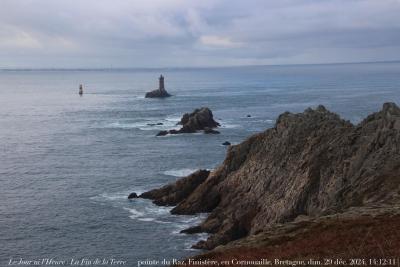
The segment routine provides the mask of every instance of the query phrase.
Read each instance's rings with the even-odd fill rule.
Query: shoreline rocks
[[[178,125],[182,125],[181,129],[177,130],[161,131],[155,136],[164,136],[168,134],[194,133],[203,130],[207,134],[216,134],[220,133],[212,128],[216,128],[221,125],[214,120],[212,111],[206,107],[201,107],[203,108],[196,109],[191,113],[185,113],[182,117]]]
[[[156,90],[151,91],[146,93],[145,96],[145,98],[164,98],[172,96],[165,90],[156,89]]]
[[[272,225],[291,222],[300,217],[320,217],[345,211],[352,207],[362,207],[367,205],[400,203],[400,108],[393,103],[385,103],[381,111],[371,114],[358,125],[354,125],[319,105],[316,109],[307,109],[302,113],[296,114],[285,112],[279,116],[274,127],[263,132],[252,136],[240,144],[229,147],[224,162],[212,172],[199,179],[184,177],[171,186],[160,188],[153,202],[159,205],[177,205],[171,210],[171,214],[193,214],[206,212],[210,213],[205,221],[194,228],[190,228],[185,232],[204,232],[211,233],[208,239],[198,242],[193,248],[211,249],[238,239],[260,233]],[[177,195],[179,183],[184,184],[184,194]]]
[[[196,189],[197,186],[204,182],[210,173],[210,171],[206,170],[199,170],[187,176],[180,179],[174,183],[169,184],[159,189],[156,189],[143,193],[139,196],[140,198],[151,199],[157,205],[170,206],[177,205],[179,202],[188,197],[191,192]]]
[[[204,133],[207,134],[220,134],[220,132],[211,128],[207,127],[204,128]]]
[[[129,193],[128,199],[131,199],[138,198],[138,195],[134,192],[130,194]]]

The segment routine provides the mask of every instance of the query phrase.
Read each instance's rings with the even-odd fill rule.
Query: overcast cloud
[[[178,66],[205,66],[267,64],[288,64],[400,60],[400,0],[195,0],[12,0],[0,0],[0,67],[155,67]]]

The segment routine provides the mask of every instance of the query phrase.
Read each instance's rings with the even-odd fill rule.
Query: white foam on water
[[[220,127],[222,128],[229,129],[237,128],[241,128],[242,126],[238,124],[222,123]]]
[[[176,129],[176,130],[180,129],[181,125],[176,125],[179,120],[172,119],[168,118],[169,117],[165,118],[151,117],[153,118],[148,118],[140,121],[134,122],[126,120],[126,121],[122,120],[114,122],[109,123],[103,127],[106,127],[104,128],[123,129],[139,129],[144,131],[155,130],[165,130]]]
[[[125,129],[133,129],[141,127],[142,127],[146,124],[143,122],[114,122],[109,124],[104,128],[108,128]]]
[[[122,122],[120,121],[112,123],[107,126],[109,128],[115,128],[130,129],[134,128],[135,129],[139,129],[144,131],[157,130],[171,130],[173,129],[178,130],[182,127],[181,126],[176,124],[180,121],[180,117],[167,117],[165,118],[152,118],[146,119],[142,121],[136,122]]]
[[[155,218],[138,218],[139,222],[140,221],[148,222],[155,221]]]
[[[169,176],[180,177],[184,177],[189,175],[199,169],[195,169],[185,168],[183,169],[177,169],[169,170],[162,173]]]
[[[122,208],[130,212],[129,218],[140,221],[147,222],[152,222],[165,224],[170,222],[167,220],[172,218],[170,214],[171,207],[155,206],[151,201],[144,199],[136,199],[128,203],[130,205],[127,207]]]
[[[156,123],[152,123],[155,125],[147,125],[147,124],[141,127],[139,127],[139,129],[144,131],[155,130],[160,130],[158,131],[165,130],[170,130],[175,129],[173,130],[178,130],[182,127],[181,126],[173,124],[163,123],[163,125],[156,125]],[[150,124],[152,124],[151,122]]]
[[[168,121],[172,122],[176,124],[176,123],[180,122],[181,118],[181,117],[174,115],[170,115],[166,117],[165,120]]]
[[[113,201],[117,200],[126,199],[128,195],[127,194],[126,192],[119,192],[117,193],[103,193],[99,195],[90,198],[90,199],[98,201],[107,200]]]
[[[110,201],[117,202],[126,201],[130,193],[134,192],[138,195],[149,190],[149,188],[139,187],[135,187],[135,188],[117,192],[104,192],[98,195],[89,198],[92,200],[99,202]]]
[[[146,212],[146,213],[156,215],[168,215],[171,213],[169,213],[172,208],[170,207],[161,206],[157,206],[151,203],[149,203],[149,205],[144,207]]]
[[[180,233],[181,231],[191,227],[196,226],[200,224],[205,220],[208,215],[208,213],[199,213],[201,214],[193,215],[172,215],[179,221],[175,223],[176,228],[171,232],[174,235],[181,235],[184,233]]]
[[[184,250],[191,251],[198,251],[198,249],[196,249],[192,248],[192,246],[200,241],[205,240],[209,237],[209,234],[207,233],[199,233],[197,234],[193,234],[191,239],[185,242],[184,243]]]
[[[189,133],[173,134],[169,134],[162,136],[157,136],[157,138],[179,138],[183,136],[190,136],[197,135],[201,135],[205,134],[201,131],[193,133]],[[178,127],[179,129],[181,128],[179,127]]]
[[[129,213],[132,215],[128,216],[132,219],[135,219],[140,217],[144,215],[144,213],[135,209],[136,208],[128,208],[124,207],[123,209],[129,211]]]

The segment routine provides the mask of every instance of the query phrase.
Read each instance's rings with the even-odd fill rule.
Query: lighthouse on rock
[[[164,77],[163,75],[160,75],[159,80],[159,88],[157,89],[146,93],[145,97],[148,98],[161,98],[170,97],[171,95],[165,90]]]

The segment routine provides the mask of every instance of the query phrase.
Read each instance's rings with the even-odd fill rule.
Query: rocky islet
[[[179,130],[175,130],[161,131],[156,136],[164,136],[168,134],[194,133],[199,131],[203,131],[207,134],[218,134],[219,132],[214,129],[220,126],[220,124],[214,120],[213,114],[211,110],[207,107],[204,107],[196,109],[191,113],[185,113],[180,120],[177,125],[183,125]]]

